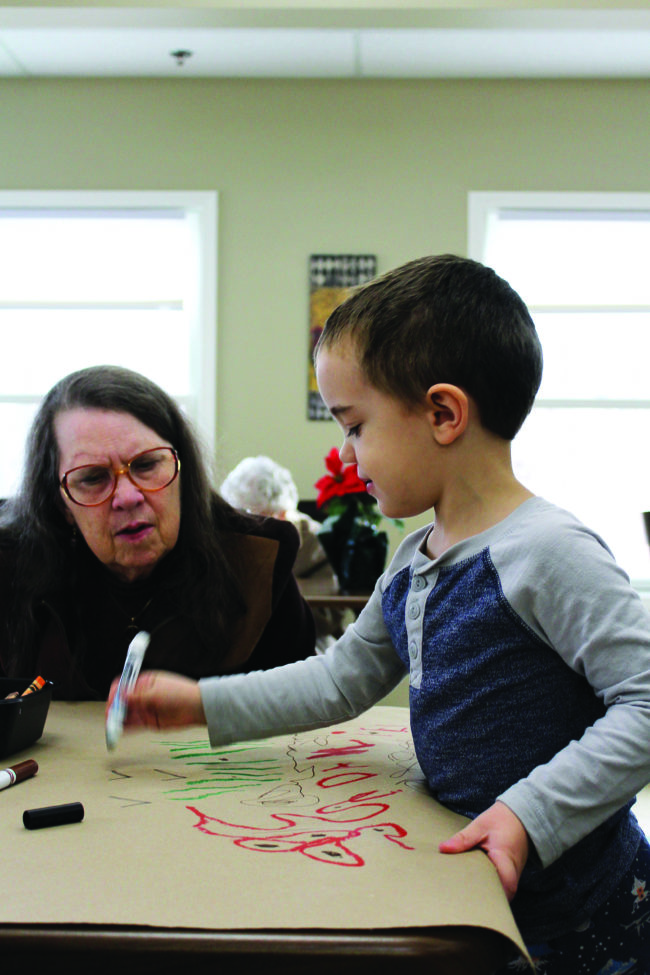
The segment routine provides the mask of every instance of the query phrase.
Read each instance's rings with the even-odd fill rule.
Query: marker
[[[0,790],[9,787],[34,775],[38,770],[38,765],[36,761],[32,760],[27,760],[19,763],[15,766],[0,770]]]
[[[20,696],[25,696],[31,693],[35,692],[39,690],[44,686],[46,682],[44,678],[39,675]]]
[[[79,822],[84,818],[84,807],[79,801],[65,804],[32,809],[23,811],[23,824],[28,829],[36,829]]]
[[[12,699],[25,696],[41,689],[46,683],[45,679],[39,676],[29,685],[29,687],[21,693],[14,691],[7,695],[6,694],[5,700]]]
[[[150,640],[150,635],[143,630],[135,635],[130,644],[122,674],[114,697],[107,715],[105,733],[107,748],[113,751],[122,732],[127,709],[126,699],[139,674],[145,653]]]

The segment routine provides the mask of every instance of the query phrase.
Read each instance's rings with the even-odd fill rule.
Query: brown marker
[[[38,765],[36,761],[32,760],[26,760],[19,763],[15,766],[0,770],[0,790],[6,788],[34,775],[38,770]]]

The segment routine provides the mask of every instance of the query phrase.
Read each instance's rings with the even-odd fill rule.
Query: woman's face
[[[161,558],[175,547],[180,529],[180,476],[160,491],[148,493],[135,486],[126,475],[119,475],[115,494],[109,499],[96,507],[83,507],[74,503],[61,491],[67,520],[78,528],[92,552],[107,568],[127,582],[148,575]],[[135,455],[145,450],[162,446],[173,446],[129,413],[92,408],[75,408],[58,414],[53,424],[59,451],[59,480],[72,468],[88,464],[110,465],[115,469],[123,468]]]

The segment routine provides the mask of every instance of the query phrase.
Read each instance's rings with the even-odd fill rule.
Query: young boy
[[[650,777],[650,618],[602,540],[567,513],[536,497],[513,477],[509,445],[531,408],[541,378],[542,353],[534,325],[520,297],[490,269],[469,260],[447,255],[410,262],[359,289],[329,317],[315,356],[320,392],[344,434],[341,460],[354,463],[385,516],[405,518],[434,508],[435,522],[405,539],[360,617],[326,654],[267,672],[192,682],[162,672],[143,674],[130,701],[128,723],[164,727],[207,722],[212,745],[328,725],[375,705],[409,671],[411,725],[418,758],[435,798],[473,821],[440,847],[446,853],[482,847],[496,867],[524,937],[546,975],[620,970],[650,974],[650,848],[628,807]]]

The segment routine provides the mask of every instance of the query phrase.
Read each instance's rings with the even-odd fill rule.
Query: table
[[[381,973],[398,967],[431,975],[489,975],[521,940],[491,865],[481,852],[443,858],[436,844],[463,820],[434,803],[423,789],[403,708],[378,707],[352,722],[319,731],[209,750],[204,729],[125,735],[114,753],[107,753],[103,741],[103,705],[53,703],[42,740],[8,764],[33,756],[39,763],[38,775],[0,793],[0,836],[4,869],[0,874],[0,951],[4,963],[52,966],[59,961],[73,972],[168,973],[191,964],[193,972],[238,975],[244,965],[260,963],[273,975],[355,973],[365,965]],[[34,831],[23,829],[23,809],[82,800],[86,814],[82,823]]]
[[[211,932],[190,929],[173,931],[132,928],[63,925],[54,927],[18,926],[0,927],[0,943],[4,964],[17,963],[51,970],[59,963],[72,974],[114,975],[117,967],[121,975],[176,974],[181,966],[191,969],[192,975],[242,975],[250,965],[263,966],[264,975],[303,975],[307,971],[316,975],[355,975],[372,967],[372,972],[423,975],[489,975],[502,965],[506,956],[506,942],[497,932],[472,930],[463,927],[419,932],[392,931],[372,932],[282,932],[262,931],[249,934],[235,931]]]

